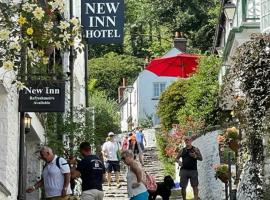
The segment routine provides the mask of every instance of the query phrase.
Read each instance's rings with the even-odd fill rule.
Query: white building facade
[[[127,88],[124,92],[124,97],[120,104],[121,126],[121,131],[125,132],[131,129],[142,125],[142,123],[151,122],[152,126],[156,126],[160,123],[159,119],[156,113],[156,110],[161,93],[174,81],[177,80],[177,77],[171,77],[159,76],[147,70],[143,70],[139,75],[135,82],[132,84],[133,88],[130,94]]]

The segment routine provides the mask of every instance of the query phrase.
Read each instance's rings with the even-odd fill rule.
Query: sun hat
[[[109,132],[108,135],[109,136],[113,136],[116,135],[112,132]]]

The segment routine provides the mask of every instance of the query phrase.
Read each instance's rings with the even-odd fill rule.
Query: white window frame
[[[161,93],[166,89],[166,82],[154,82],[153,85],[153,97],[156,98],[160,97]],[[156,91],[156,86],[158,86],[157,90],[159,91]],[[164,85],[164,88],[160,86],[163,85]]]

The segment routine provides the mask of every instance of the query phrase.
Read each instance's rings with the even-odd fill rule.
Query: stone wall
[[[17,95],[16,88],[11,90],[7,93],[0,91],[0,139],[1,137],[0,144],[0,152],[1,150],[0,159],[0,180],[2,183],[8,190],[12,195],[5,199],[17,199],[18,177],[18,161],[19,143],[19,139],[18,135],[19,131],[18,120],[19,120]]]
[[[203,157],[203,161],[198,161],[199,182],[200,182],[199,188],[200,194],[200,198],[204,200],[220,200],[224,199],[225,195],[224,190],[224,185],[220,180],[216,180],[215,176],[215,172],[213,166],[220,163],[219,150],[218,144],[216,139],[219,132],[220,131],[213,131],[215,132],[210,132],[196,139],[193,143],[194,146],[199,148],[201,152]]]

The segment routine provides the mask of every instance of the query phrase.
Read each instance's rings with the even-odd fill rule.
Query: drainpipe
[[[70,121],[73,122],[74,100],[74,90],[73,92],[74,86],[74,53],[73,55],[74,50],[73,46],[70,46],[69,52],[70,52],[69,58],[69,62],[70,78]],[[70,19],[74,18],[73,17],[73,0],[69,0],[69,5]],[[71,136],[70,141],[70,154],[73,155],[74,143],[74,136]]]

